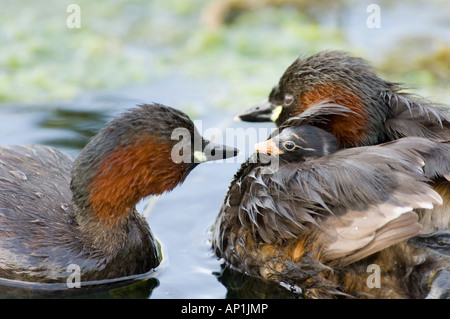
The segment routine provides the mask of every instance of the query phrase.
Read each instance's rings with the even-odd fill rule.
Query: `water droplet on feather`
[[[12,174],[15,177],[21,180],[25,181],[27,180],[27,176],[23,172],[19,171],[9,171],[11,175]]]
[[[43,198],[45,195],[43,193],[39,192],[34,192],[36,193],[33,193],[36,197],[41,198]]]

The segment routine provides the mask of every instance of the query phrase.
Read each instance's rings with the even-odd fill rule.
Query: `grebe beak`
[[[273,117],[272,111],[277,107],[267,99],[245,110],[241,113],[237,115],[234,119],[239,121],[256,122],[271,122]]]
[[[194,152],[194,158],[200,162],[212,161],[217,160],[224,159],[237,156],[239,152],[239,150],[233,147],[225,145],[215,143],[211,142],[207,142],[203,152],[197,151]]]
[[[268,141],[261,142],[256,144],[255,147],[257,152],[272,155],[279,155],[284,153],[284,152],[280,150],[276,144],[271,140],[266,140]]]

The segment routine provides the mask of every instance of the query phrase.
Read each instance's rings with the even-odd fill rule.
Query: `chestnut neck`
[[[136,204],[143,198],[149,195],[158,195],[171,190],[185,179],[191,169],[190,164],[175,164],[171,158],[171,147],[155,138],[148,137],[126,145],[121,145],[106,153],[99,150],[100,156],[90,150],[82,153],[76,161],[72,174],[72,189],[74,201],[78,214],[77,218],[89,220],[91,224],[96,222],[100,228],[106,227],[111,228],[122,225],[135,210]]]

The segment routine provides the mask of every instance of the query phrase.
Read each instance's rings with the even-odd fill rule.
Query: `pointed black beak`
[[[233,147],[229,146],[206,141],[206,144],[202,153],[194,154],[196,159],[200,162],[211,161],[229,158],[231,157],[238,156],[239,150]]]
[[[272,112],[275,108],[277,106],[273,104],[267,99],[245,110],[241,113],[235,117],[235,120],[250,122],[271,122]]]

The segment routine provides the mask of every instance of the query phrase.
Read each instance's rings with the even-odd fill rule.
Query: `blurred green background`
[[[367,59],[389,80],[406,82],[419,93],[444,103],[450,103],[450,4],[449,0],[405,1],[358,1],[354,0],[322,1],[300,0],[294,1],[272,0],[123,0],[101,1],[75,0],[20,0],[12,1],[0,0],[0,102],[36,104],[53,101],[70,101],[82,92],[100,89],[116,89],[138,85],[151,84],[162,78],[179,78],[218,82],[221,89],[212,103],[219,108],[242,109],[266,97],[287,66],[300,55],[309,55],[324,49],[342,49]],[[68,28],[65,23],[70,14],[65,11],[70,3],[78,4],[81,10],[81,28]],[[381,28],[368,28],[366,21],[370,14],[366,10],[370,3],[377,3],[381,10]],[[176,94],[177,86],[166,88]],[[205,89],[204,95],[216,94]],[[183,101],[185,107],[189,107],[190,101]]]

